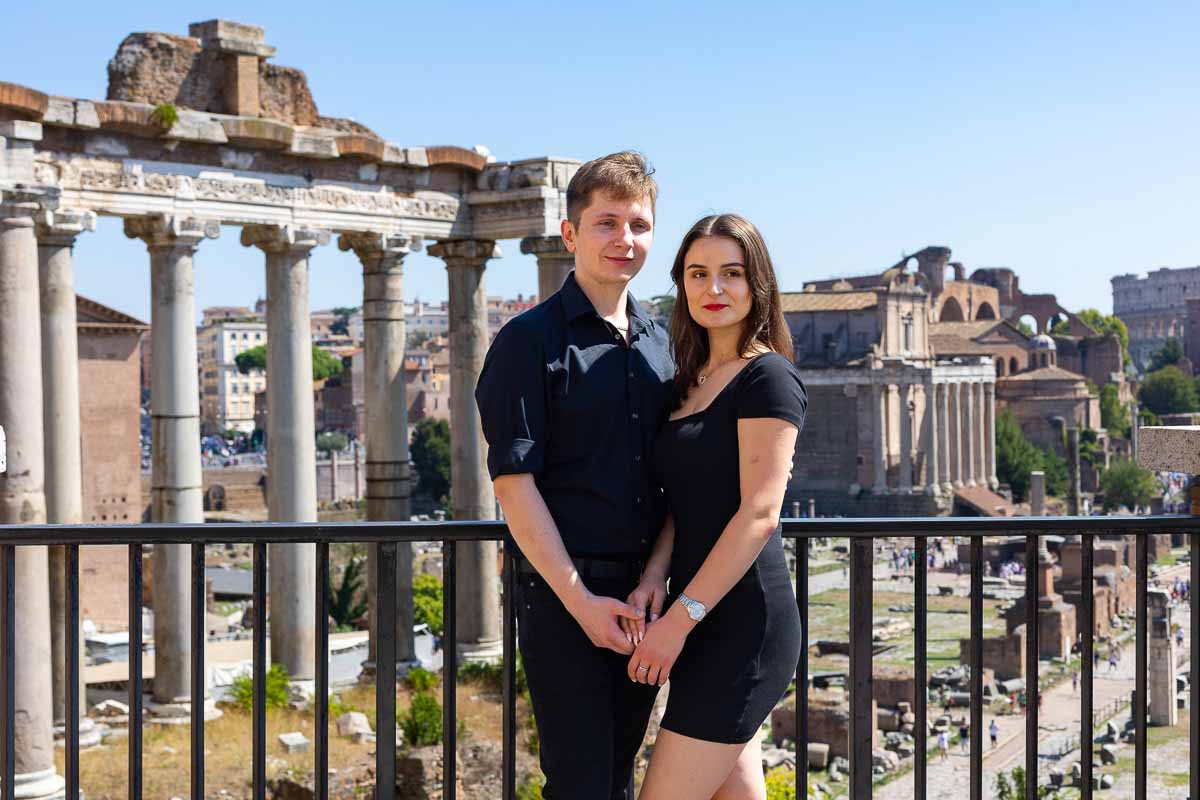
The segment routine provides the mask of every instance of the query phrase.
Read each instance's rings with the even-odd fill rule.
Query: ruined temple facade
[[[1175,338],[1185,345],[1186,354],[1194,362],[1200,359],[1200,307],[1196,307],[1188,301],[1200,298],[1200,266],[1177,269],[1163,268],[1149,271],[1144,278],[1134,274],[1117,275],[1111,279],[1113,296],[1113,313],[1125,322],[1128,329],[1130,355],[1141,370],[1147,367],[1153,354],[1163,346],[1168,338]]]

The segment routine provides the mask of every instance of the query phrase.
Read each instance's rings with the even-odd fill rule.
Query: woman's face
[[[752,306],[752,294],[746,275],[745,256],[740,245],[734,239],[724,236],[710,236],[697,239],[688,249],[684,259],[683,282],[690,315],[700,326],[711,330],[741,325],[749,314]]]

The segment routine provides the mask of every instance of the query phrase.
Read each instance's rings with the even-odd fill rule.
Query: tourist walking
[[[654,442],[653,462],[668,505],[668,522],[651,555],[652,570],[670,576],[671,601],[661,619],[651,624],[628,664],[629,679],[650,685],[671,682],[667,706],[640,796],[641,800],[699,800],[766,796],[758,731],[789,688],[801,650],[801,622],[782,543],[779,516],[808,399],[792,357],[792,346],[770,257],[759,231],[743,217],[726,214],[700,219],[685,236],[671,271],[677,298],[670,325],[671,348],[677,364],[675,408]]]
[[[993,718],[990,723],[989,728],[989,734],[992,749],[995,749],[998,743],[999,727],[996,720]]]
[[[1072,690],[1073,694],[1077,694],[1079,685],[1079,674],[1077,671],[1073,671],[1072,676]]]
[[[626,151],[583,164],[568,184],[561,238],[576,260],[560,291],[503,326],[489,350],[476,391],[494,487],[516,546],[518,639],[540,741],[540,765],[547,779],[542,794],[549,800],[630,800],[626,791],[659,687],[628,680],[625,668],[648,619],[657,619],[665,600],[666,568],[643,568],[666,520],[665,505],[649,468],[650,446],[669,409],[673,374],[667,335],[628,293],[628,282],[641,270],[652,242],[657,187],[642,156]]]
[[[969,738],[970,730],[969,725],[965,718],[959,727],[960,747],[963,754],[968,754],[970,743]]]
[[[938,736],[937,741],[942,763],[949,759],[949,736],[948,731],[942,730]]]

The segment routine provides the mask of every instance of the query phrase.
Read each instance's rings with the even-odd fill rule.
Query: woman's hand
[[[683,622],[678,615],[668,614],[650,625],[643,639],[636,649],[628,665],[628,675],[633,681],[645,684],[662,686],[668,681],[671,670],[682,649],[692,625]]]
[[[629,595],[626,602],[642,615],[637,619],[620,618],[619,622],[631,644],[636,647],[646,636],[647,617],[650,623],[656,621],[661,614],[666,595],[666,577],[650,570],[644,572],[638,585]]]

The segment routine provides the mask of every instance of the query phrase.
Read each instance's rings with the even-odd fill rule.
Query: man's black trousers
[[[642,743],[658,688],[632,682],[627,675],[628,656],[595,646],[540,576],[522,574],[516,592],[519,647],[527,677],[539,737],[541,767],[548,780],[542,794],[546,800],[634,800],[627,792],[635,758]],[[592,593],[624,600],[635,587],[636,582],[588,580],[588,588]]]

